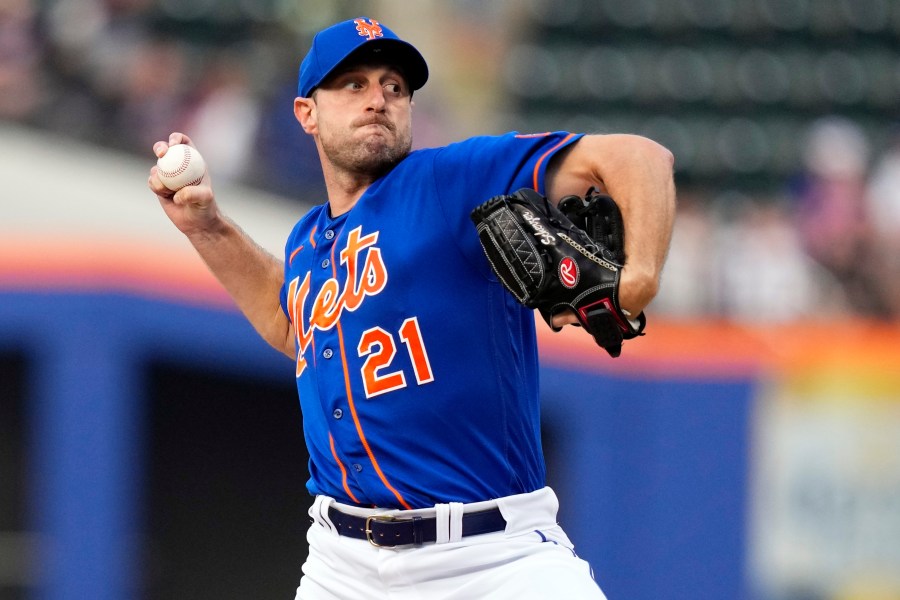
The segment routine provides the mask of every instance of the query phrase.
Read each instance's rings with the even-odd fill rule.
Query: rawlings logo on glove
[[[558,208],[533,190],[524,188],[511,195],[494,197],[474,209],[471,215],[489,263],[500,281],[520,303],[531,308],[536,308],[551,327],[553,316],[567,310],[573,311],[579,322],[612,357],[620,356],[622,341],[642,335],[646,320],[643,313],[632,319],[618,306],[618,291],[621,269],[625,263],[624,244],[624,229],[618,208],[610,197],[590,190],[586,197],[569,196],[561,200]]]

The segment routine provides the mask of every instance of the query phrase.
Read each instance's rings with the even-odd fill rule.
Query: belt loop
[[[463,526],[464,504],[457,502],[451,502],[449,505],[449,532],[448,541],[455,542],[462,540]]]
[[[339,533],[337,528],[331,520],[328,513],[329,509],[335,502],[334,498],[322,495],[317,495],[309,511],[309,513],[313,520],[315,522],[336,534]]]
[[[422,517],[418,516],[414,516],[412,519],[412,533],[413,543],[415,546],[419,546],[423,545],[424,541],[424,534],[423,521]]]
[[[450,538],[450,506],[447,504],[436,504],[435,509],[436,543],[447,543]]]

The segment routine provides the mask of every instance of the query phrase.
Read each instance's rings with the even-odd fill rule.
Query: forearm
[[[213,274],[217,278],[258,333],[273,347],[294,359],[293,330],[280,305],[280,295],[283,284],[283,263],[259,246],[232,221],[223,215],[217,206],[208,171],[204,173],[201,180],[173,191],[160,178],[159,166],[152,166],[147,185],[156,196],[163,210],[175,226],[187,237]],[[154,154],[159,158],[164,157],[172,145],[179,144],[193,145],[189,137],[181,132],[172,132],[167,139],[153,144]]]
[[[626,268],[632,281],[631,288],[625,290],[630,294],[630,298],[619,298],[624,307],[633,304],[635,309],[641,309],[656,295],[662,271],[670,244],[676,207],[672,156],[667,150],[640,142],[625,145],[625,149],[602,167],[603,172],[602,179],[609,193],[619,205],[625,225]]]
[[[676,207],[672,154],[665,148],[646,138],[629,135],[585,136],[562,158],[552,180],[552,188],[547,191],[555,201],[565,194],[583,195],[592,184],[602,188],[615,200],[621,211],[625,227],[625,247],[627,259],[619,298],[621,306],[634,314],[642,310],[656,294],[670,243]]]
[[[291,326],[280,305],[280,293],[283,282],[283,263],[256,243],[236,224],[226,217],[220,216],[213,228],[188,235],[189,240],[210,270],[223,286],[248,320],[265,341],[290,358],[294,358],[294,344]]]

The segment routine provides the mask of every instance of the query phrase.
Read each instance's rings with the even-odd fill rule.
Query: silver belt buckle
[[[366,518],[365,525],[365,533],[367,541],[372,545],[378,548],[384,547],[375,540],[373,534],[371,527],[371,523],[374,521],[379,521],[390,522],[398,520],[391,516],[381,515],[374,515]]]

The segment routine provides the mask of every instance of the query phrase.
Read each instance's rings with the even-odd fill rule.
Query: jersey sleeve
[[[444,147],[435,157],[433,165],[437,199],[441,204],[451,234],[465,254],[477,264],[487,267],[469,215],[474,208],[494,196],[513,193],[524,186],[545,194],[545,175],[548,163],[556,153],[581,138],[583,134],[552,132],[537,134],[519,134],[514,132],[505,135],[476,137]]]
[[[509,194],[525,186],[544,194],[544,179],[547,166],[555,153],[578,140],[583,135],[564,132],[552,132],[537,134],[519,134],[513,132],[505,135],[476,137],[445,147],[435,158],[434,170],[439,196],[442,202],[462,199],[465,208],[471,209],[495,195]]]

